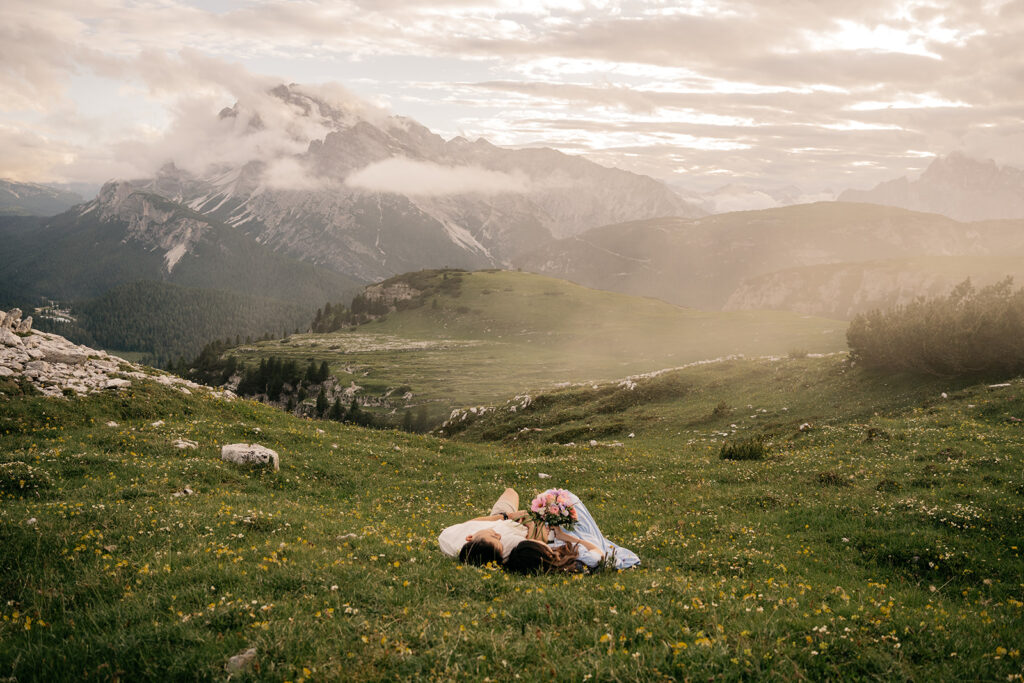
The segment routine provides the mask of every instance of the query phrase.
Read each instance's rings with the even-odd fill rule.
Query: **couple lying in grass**
[[[531,510],[520,510],[518,493],[508,487],[493,505],[488,516],[479,517],[444,529],[438,539],[442,552],[465,563],[479,565],[496,562],[508,570],[519,573],[539,573],[555,571],[581,571],[605,564],[620,569],[636,566],[641,562],[635,553],[609,542],[600,531],[590,512],[577,496],[568,491],[552,489],[539,494],[531,504]],[[537,519],[549,516],[549,512],[562,514],[572,526],[572,534],[558,526],[550,527]]]

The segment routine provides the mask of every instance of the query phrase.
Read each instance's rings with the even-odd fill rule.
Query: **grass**
[[[711,313],[681,308],[661,301],[589,289],[544,276],[506,271],[483,271],[463,274],[457,296],[437,294],[418,308],[394,312],[384,320],[363,325],[351,332],[293,335],[286,339],[244,346],[232,352],[251,363],[272,355],[301,363],[326,361],[344,386],[354,382],[366,397],[383,397],[391,389],[405,385],[414,393],[410,401],[384,398],[382,412],[427,404],[432,420],[440,422],[456,407],[490,403],[521,393],[545,390],[563,382],[606,380],[730,354],[784,354],[796,346],[820,353],[845,349],[845,323],[782,312]]]
[[[44,471],[50,485],[28,492],[5,489],[0,510],[0,674],[18,680],[224,678],[227,659],[254,646],[257,668],[239,677],[259,680],[522,678],[629,680],[708,678],[1012,679],[1021,674],[1024,625],[1024,483],[1022,468],[1024,385],[922,383],[846,369],[839,357],[717,363],[637,382],[632,405],[615,389],[582,387],[535,399],[522,410],[488,414],[459,436],[528,418],[541,429],[574,426],[624,424],[623,446],[562,446],[533,435],[500,446],[299,420],[257,404],[183,395],[152,383],[123,394],[64,400],[0,394],[0,459]],[[507,484],[526,497],[548,486],[566,486],[582,496],[608,536],[639,553],[644,564],[632,571],[528,578],[458,565],[439,553],[435,538],[442,527],[481,513]],[[280,451],[281,472],[235,468],[218,460],[220,444],[253,440]],[[774,442],[769,456],[759,461],[721,460],[721,443],[762,435]],[[195,440],[198,450],[178,450],[170,444],[179,437]]]

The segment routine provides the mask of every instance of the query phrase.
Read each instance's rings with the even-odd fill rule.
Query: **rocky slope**
[[[164,281],[190,287],[232,291],[313,306],[357,289],[359,283],[352,278],[283,256],[240,232],[152,192],[142,191],[126,181],[106,184],[95,199],[50,219],[34,219],[36,223],[0,222],[0,240],[9,248],[0,277],[0,294],[23,301],[39,296],[68,300],[96,296],[116,286],[140,280]]]
[[[399,117],[358,118],[292,86],[273,91],[304,121],[330,130],[322,139],[313,139],[303,152],[270,160],[218,166],[199,176],[168,165],[156,177],[133,182],[134,187],[186,204],[193,210],[237,228],[276,250],[368,281],[426,267],[477,267],[507,264],[512,257],[552,237],[567,237],[598,225],[659,216],[699,216],[705,213],[684,201],[664,185],[650,178],[602,166],[548,149],[505,150],[480,139],[472,142],[459,137],[447,141],[412,120]],[[238,104],[220,115],[237,123],[241,143],[266,131],[258,114]]]
[[[106,352],[75,344],[58,335],[39,332],[31,329],[31,318],[22,319],[22,311],[15,309],[6,313],[0,310],[0,381],[29,384],[44,395],[52,397],[79,396],[107,391],[122,391],[131,387],[134,382],[146,380],[177,388],[184,393],[209,390],[208,388],[172,375],[134,364]],[[213,393],[229,400],[234,395],[226,391]]]
[[[1024,170],[1007,166],[1000,167],[992,161],[980,161],[955,152],[944,158],[936,158],[918,179],[914,180],[904,177],[882,183],[870,190],[847,190],[839,196],[840,201],[867,202],[941,214],[962,221],[1024,218]]]

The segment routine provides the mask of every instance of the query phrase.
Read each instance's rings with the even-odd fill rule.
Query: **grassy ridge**
[[[151,385],[132,393],[66,401],[0,396],[0,461],[21,461],[38,473],[41,489],[28,493],[6,478],[0,516],[0,675],[27,679],[149,679],[222,677],[228,657],[255,646],[259,680],[478,678],[638,679],[723,677],[972,679],[1001,680],[1022,673],[1024,481],[1021,472],[1024,384],[961,386],[925,386],[846,371],[836,358],[700,366],[672,376],[681,391],[653,391],[644,402],[653,418],[619,449],[526,444],[500,447],[303,421],[249,402],[224,403]],[[521,578],[486,569],[460,567],[438,553],[435,537],[441,527],[482,512],[505,484],[515,486],[524,497],[548,485],[568,485],[586,501],[608,536],[641,554],[641,569],[588,576]],[[256,440],[281,452],[279,474],[241,470],[218,461],[219,443]],[[734,463],[716,457],[722,441],[773,433],[769,459]],[[176,438],[194,439],[199,449],[180,451],[170,444]],[[559,406],[538,401],[536,418]],[[814,416],[809,431],[792,424]],[[187,484],[195,494],[174,498]]]
[[[327,361],[344,385],[353,382],[364,388],[364,395],[381,395],[396,387],[407,387],[415,394],[411,404],[427,403],[436,419],[446,417],[454,407],[493,402],[519,393],[549,388],[560,382],[615,378],[728,354],[784,354],[797,347],[822,352],[845,349],[845,323],[781,312],[710,313],[681,308],[661,301],[583,288],[568,282],[532,274],[503,271],[482,271],[463,274],[456,296],[438,294],[417,308],[393,312],[384,320],[362,325],[352,332],[291,336],[286,340],[243,346],[234,353],[251,362],[268,355],[294,359],[302,363]]]

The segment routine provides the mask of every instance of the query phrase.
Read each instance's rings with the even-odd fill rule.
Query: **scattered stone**
[[[227,461],[242,465],[265,465],[272,466],[274,471],[279,471],[279,455],[274,451],[258,444],[229,444],[222,447],[221,459]]]
[[[947,392],[942,392],[941,394],[941,398],[943,399],[947,399],[948,397],[948,396]]]
[[[150,424],[151,427],[158,428],[164,426],[165,422],[162,420],[158,420],[151,423]]]
[[[103,548],[106,552],[110,553],[115,552],[118,546],[116,545],[107,545],[103,546]]]
[[[27,520],[26,523],[29,526],[34,526],[36,525],[38,521],[36,518],[32,517]]]
[[[191,395],[192,392],[187,388],[185,387],[180,387],[179,389],[183,394],[187,395]]]
[[[1011,386],[1011,384],[1007,382],[1008,383],[1001,383],[988,385],[989,388],[1002,388]]]
[[[595,440],[590,440],[589,445],[592,447],[594,447],[598,445],[598,442]]]
[[[349,533],[345,534],[336,536],[336,540],[340,541],[353,539],[358,538],[358,535],[354,533]]]
[[[5,366],[0,366],[0,378],[2,378],[14,376],[15,372],[14,370]]]
[[[544,473],[538,473],[538,477],[541,479],[548,479],[552,478],[552,475]]]
[[[809,424],[811,423],[803,423],[799,426],[798,431],[803,432],[810,431],[813,427]]]
[[[250,648],[230,658],[225,666],[225,670],[229,673],[240,673],[251,668],[256,659],[257,652],[256,648]]]
[[[189,486],[185,486],[181,491],[176,492],[172,494],[172,497],[178,498],[192,495],[194,492]]]
[[[176,439],[172,445],[176,448],[183,450],[188,449],[195,449],[198,447],[198,443],[192,440],[186,439]]]
[[[631,432],[628,436],[628,438],[635,438],[635,433]]]
[[[110,427],[115,428],[119,426],[119,423],[118,423],[114,421],[107,421],[106,426]]]
[[[111,389],[118,390],[127,388],[131,386],[130,380],[119,378],[109,379],[105,382],[103,389]]]

